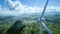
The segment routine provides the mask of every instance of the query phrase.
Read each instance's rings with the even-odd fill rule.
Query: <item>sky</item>
[[[42,11],[47,0],[0,0],[0,14],[14,14],[27,12],[37,12]],[[46,10],[50,10],[48,11],[53,10],[60,11],[60,0],[49,0],[48,6],[47,6]]]

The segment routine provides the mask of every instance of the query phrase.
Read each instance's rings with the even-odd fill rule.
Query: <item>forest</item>
[[[12,16],[0,16],[0,34],[39,34],[40,32],[40,22],[39,24],[38,20],[40,16],[39,17],[40,13],[34,14],[36,13],[32,14],[25,14],[18,16],[20,17]],[[49,29],[54,33],[52,34],[60,34],[60,13],[55,13],[54,15],[48,14],[50,15],[45,14],[44,19],[45,17],[45,22],[44,22]],[[44,27],[43,30],[43,34],[48,34],[48,33]]]

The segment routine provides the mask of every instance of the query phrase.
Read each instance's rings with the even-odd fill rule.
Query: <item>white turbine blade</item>
[[[40,34],[43,34],[43,26],[41,22],[40,25]]]
[[[42,22],[41,23],[47,31],[49,34],[53,34],[52,33],[46,25]]]

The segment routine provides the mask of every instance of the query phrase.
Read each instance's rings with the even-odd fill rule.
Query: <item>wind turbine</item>
[[[43,27],[46,29],[49,34],[53,34],[49,29],[44,23],[42,20],[44,20],[41,18],[43,18],[46,8],[48,4],[49,0],[47,0],[42,13],[39,21],[40,23],[40,34],[43,34]]]

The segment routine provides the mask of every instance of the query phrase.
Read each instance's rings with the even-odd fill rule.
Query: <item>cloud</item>
[[[13,1],[11,0],[6,0],[7,4],[9,7],[9,9],[20,11],[39,11],[43,9],[35,6],[33,7],[27,5],[23,5],[20,0]]]
[[[11,8],[15,9],[15,6],[16,8],[18,4],[16,3],[18,2],[14,3],[16,2],[12,2],[12,0],[6,0],[6,2],[8,6],[8,8],[13,9]]]
[[[46,10],[51,11],[60,11],[60,5],[59,7],[55,6],[49,6],[49,8],[48,6]]]
[[[44,9],[36,6],[34,6],[34,7],[26,5],[23,5],[20,0],[14,0],[16,1],[9,0],[5,0],[5,1],[8,6],[9,10],[13,10],[20,11],[21,13],[21,11],[25,12],[28,11],[35,12],[39,11],[39,12],[43,10]],[[60,11],[60,7],[53,6],[49,6],[45,9],[48,11],[54,10],[59,11]],[[37,2],[38,2],[38,1],[37,0]]]
[[[5,8],[6,6],[2,8],[1,8],[2,6],[0,5],[0,14],[3,14],[3,15],[19,15],[24,13],[30,13],[30,12],[39,12],[43,10],[43,8],[35,6],[33,8],[32,6],[28,6],[28,5],[23,5],[20,0],[15,0],[15,1],[12,1],[12,0],[5,0],[6,4],[8,6],[8,8]],[[60,6],[58,7],[58,6],[49,6],[46,8],[47,11],[60,11]],[[12,11],[10,11],[11,9]],[[9,9],[8,9],[9,8]]]

